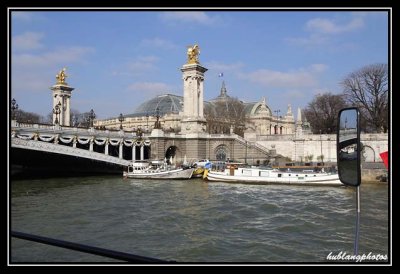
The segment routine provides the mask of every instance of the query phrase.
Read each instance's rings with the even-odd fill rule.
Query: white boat
[[[283,172],[276,169],[257,167],[241,167],[235,168],[231,166],[230,168],[226,168],[223,172],[205,170],[203,178],[209,181],[250,184],[282,184],[305,185],[337,186],[341,186],[343,185],[340,181],[337,173],[318,172],[297,172],[285,171]]]
[[[129,164],[127,170],[123,172],[123,176],[128,178],[151,179],[187,179],[191,178],[194,170],[194,168],[176,168],[166,164],[168,163],[157,161],[150,162],[142,161],[137,161]]]

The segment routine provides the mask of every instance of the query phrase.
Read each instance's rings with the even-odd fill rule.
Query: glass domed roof
[[[146,101],[136,108],[135,112],[131,116],[137,116],[156,115],[157,109],[158,107],[159,115],[162,116],[168,113],[174,113],[178,114],[182,110],[183,104],[183,97],[181,96],[170,94],[163,94],[165,95],[160,95],[147,101]]]

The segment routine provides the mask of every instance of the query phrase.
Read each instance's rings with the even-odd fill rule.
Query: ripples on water
[[[353,189],[342,187],[325,187],[227,184],[223,183],[206,183],[198,179],[187,181],[156,181],[125,180],[118,177],[90,177],[86,178],[65,178],[41,180],[15,181],[11,182],[11,222],[13,230],[126,252],[138,255],[181,262],[253,262],[258,263],[279,262],[326,262],[326,256],[331,252],[336,254],[343,250],[352,255],[353,249],[355,214],[355,194]],[[362,209],[359,253],[388,254],[388,186],[384,184],[362,184],[361,189]],[[12,262],[114,262],[110,259],[12,238],[11,253]]]

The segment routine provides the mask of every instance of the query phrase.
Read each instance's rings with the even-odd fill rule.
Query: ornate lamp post
[[[11,102],[12,118],[12,120],[15,120],[16,118],[16,111],[17,111],[19,107],[17,103],[16,102],[15,98],[13,98]]]
[[[140,141],[142,139],[143,133],[140,127],[139,127],[136,132],[136,135]]]
[[[159,112],[159,108],[157,106],[156,111],[156,121],[154,127],[154,129],[161,129],[161,122],[159,120],[160,116]]]
[[[146,127],[146,131],[147,133],[149,129],[148,126],[149,115],[150,114],[146,113],[146,119],[147,123]]]
[[[319,130],[320,134],[320,138],[321,148],[321,157],[320,155],[322,164],[323,166],[324,164],[322,151],[322,137],[321,132],[323,131]]]
[[[59,102],[55,107],[53,110],[53,114],[54,113],[56,117],[54,123],[55,124],[59,124],[59,115],[61,112],[61,102]]]
[[[93,109],[91,109],[89,113],[89,117],[90,121],[89,119],[90,123],[90,127],[93,127],[93,124],[94,120],[96,117],[95,113]]]
[[[278,121],[279,117],[280,109],[273,111],[276,113],[277,121],[277,127],[275,133],[276,134],[280,134],[278,133],[279,125],[279,119]]]
[[[120,123],[120,130],[122,130],[123,129],[122,124],[123,121],[125,120],[123,115],[121,112],[118,119]]]
[[[74,113],[72,116],[72,126],[75,126],[73,127],[77,126],[78,122],[78,118]]]

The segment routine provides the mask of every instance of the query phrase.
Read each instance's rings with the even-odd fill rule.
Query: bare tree
[[[25,112],[25,111],[20,109],[20,110],[17,111],[16,116],[18,122],[27,123],[38,123],[42,122],[43,118],[43,117],[36,113],[29,112]]]
[[[353,105],[360,107],[360,111],[367,124],[373,131],[382,132],[387,132],[388,126],[388,68],[387,64],[374,64],[363,67],[359,70],[349,74],[341,83],[344,89],[344,92],[348,101]]]
[[[244,125],[245,121],[245,117],[244,104],[236,98],[229,97],[222,100],[216,101],[211,104],[205,108],[205,115],[208,125],[210,133],[229,133],[232,126],[233,128],[233,133],[243,136]]]
[[[305,116],[307,120],[310,124],[314,134],[320,133],[335,133],[337,128],[337,118],[339,110],[346,107],[345,96],[342,94],[335,95],[330,93],[326,93],[317,95],[304,111]]]

